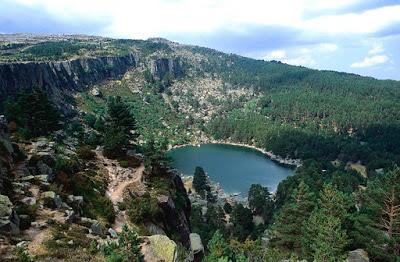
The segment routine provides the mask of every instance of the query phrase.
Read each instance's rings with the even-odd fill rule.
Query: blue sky
[[[400,0],[274,0],[248,0],[244,1],[230,0],[146,0],[142,1],[130,0],[0,0],[0,33],[76,33],[116,37],[145,39],[151,37],[163,37],[177,42],[205,46],[228,52],[265,60],[278,60],[286,63],[314,68],[350,72],[382,79],[400,79]]]

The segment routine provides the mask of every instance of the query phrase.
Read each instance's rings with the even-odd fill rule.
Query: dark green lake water
[[[184,175],[193,175],[196,166],[201,166],[214,182],[218,182],[222,187],[226,193],[240,193],[245,197],[251,185],[257,183],[268,187],[270,191],[275,191],[280,181],[293,174],[293,170],[289,168],[279,165],[268,158],[262,153],[252,149],[238,146],[215,144],[204,144],[199,147],[191,146],[187,146],[171,150],[169,154],[174,160],[173,166]]]

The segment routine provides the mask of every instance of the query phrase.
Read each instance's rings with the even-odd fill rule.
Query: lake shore
[[[210,140],[200,143],[193,143],[178,145],[173,146],[167,150],[169,151],[174,149],[183,147],[188,146],[196,146],[198,147],[203,144],[214,144],[229,145],[243,147],[258,151],[267,157],[271,160],[279,164],[291,167],[295,167],[296,168],[301,166],[301,160],[297,159],[283,158],[277,155],[276,155],[271,151],[267,151],[261,148],[259,148],[253,145],[250,145],[246,144],[220,140]]]

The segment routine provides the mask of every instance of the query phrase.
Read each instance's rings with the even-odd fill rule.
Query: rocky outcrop
[[[176,207],[174,202],[170,196],[162,195],[157,198],[159,207],[161,208],[163,217],[164,225],[169,232],[177,232],[180,236],[182,243],[188,245],[190,232],[189,222],[184,212]]]
[[[184,75],[184,69],[182,60],[178,58],[157,58],[159,59],[152,60],[150,63],[150,67],[151,73],[154,79],[158,80],[162,80],[165,76],[169,74],[171,78],[176,78],[180,77]]]
[[[138,62],[138,56],[132,53],[125,56],[114,57],[79,58],[74,60],[62,61],[37,62],[15,63],[6,63],[0,64],[0,100],[9,96],[14,96],[18,91],[25,90],[31,90],[35,87],[44,90],[50,97],[57,98],[61,103],[62,95],[71,91],[83,90],[88,86],[109,78],[117,78],[126,72],[129,68],[137,66]]]
[[[202,243],[201,237],[196,233],[192,233],[191,235],[190,233],[190,248],[192,257],[194,262],[200,262],[203,260],[204,254],[204,247]]]
[[[1,195],[0,196],[0,233],[14,235],[19,234],[20,230],[19,229],[19,219],[17,214],[13,208],[13,205],[7,196]]]
[[[369,262],[369,259],[368,254],[365,250],[361,249],[357,249],[349,252],[348,257],[346,261],[349,262]]]
[[[189,236],[191,232],[189,219],[191,210],[191,204],[184,186],[180,176],[172,171],[163,171],[170,175],[173,184],[174,190],[176,195],[180,195],[181,200],[185,199],[185,202],[179,204],[179,208],[175,203],[173,197],[169,195],[161,195],[157,197],[158,205],[160,209],[162,214],[163,228],[168,235],[176,233],[180,236],[180,242],[184,244],[188,247],[189,245]]]

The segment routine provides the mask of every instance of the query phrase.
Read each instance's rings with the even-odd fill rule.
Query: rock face
[[[13,205],[7,196],[1,195],[0,196],[0,233],[16,235],[17,234],[19,234],[19,220],[18,216],[13,208]]]
[[[168,73],[171,77],[176,78],[182,76],[184,73],[183,64],[181,60],[177,58],[160,58],[150,61],[151,73],[155,80],[159,80],[163,79]]]
[[[361,249],[357,249],[357,250],[350,251],[348,257],[346,261],[349,262],[369,262],[369,258],[367,252],[365,250]]]
[[[204,247],[202,243],[201,237],[196,233],[191,233],[190,236],[190,244],[191,252],[193,257],[193,261],[196,262],[201,262],[204,256]]]
[[[186,202],[181,208],[177,208],[173,200],[170,196],[161,195],[157,198],[159,206],[161,210],[165,229],[167,233],[173,233],[175,232],[179,234],[181,242],[187,246],[189,246],[190,225],[189,220],[191,208],[191,205],[182,181],[179,175],[178,175],[173,172],[168,173],[172,176],[172,180],[176,191],[183,196],[185,196]]]
[[[47,92],[50,97],[59,98],[55,101],[62,102],[62,94],[69,93],[66,91],[71,91],[82,90],[88,86],[109,78],[115,78],[122,75],[131,67],[135,67],[138,62],[138,58],[136,54],[131,53],[127,55],[119,57],[108,57],[82,58],[74,60],[62,61],[38,62],[16,63],[8,63],[0,64],[0,97],[5,97],[14,96],[18,91],[25,90],[31,90],[34,88],[39,88]]]

